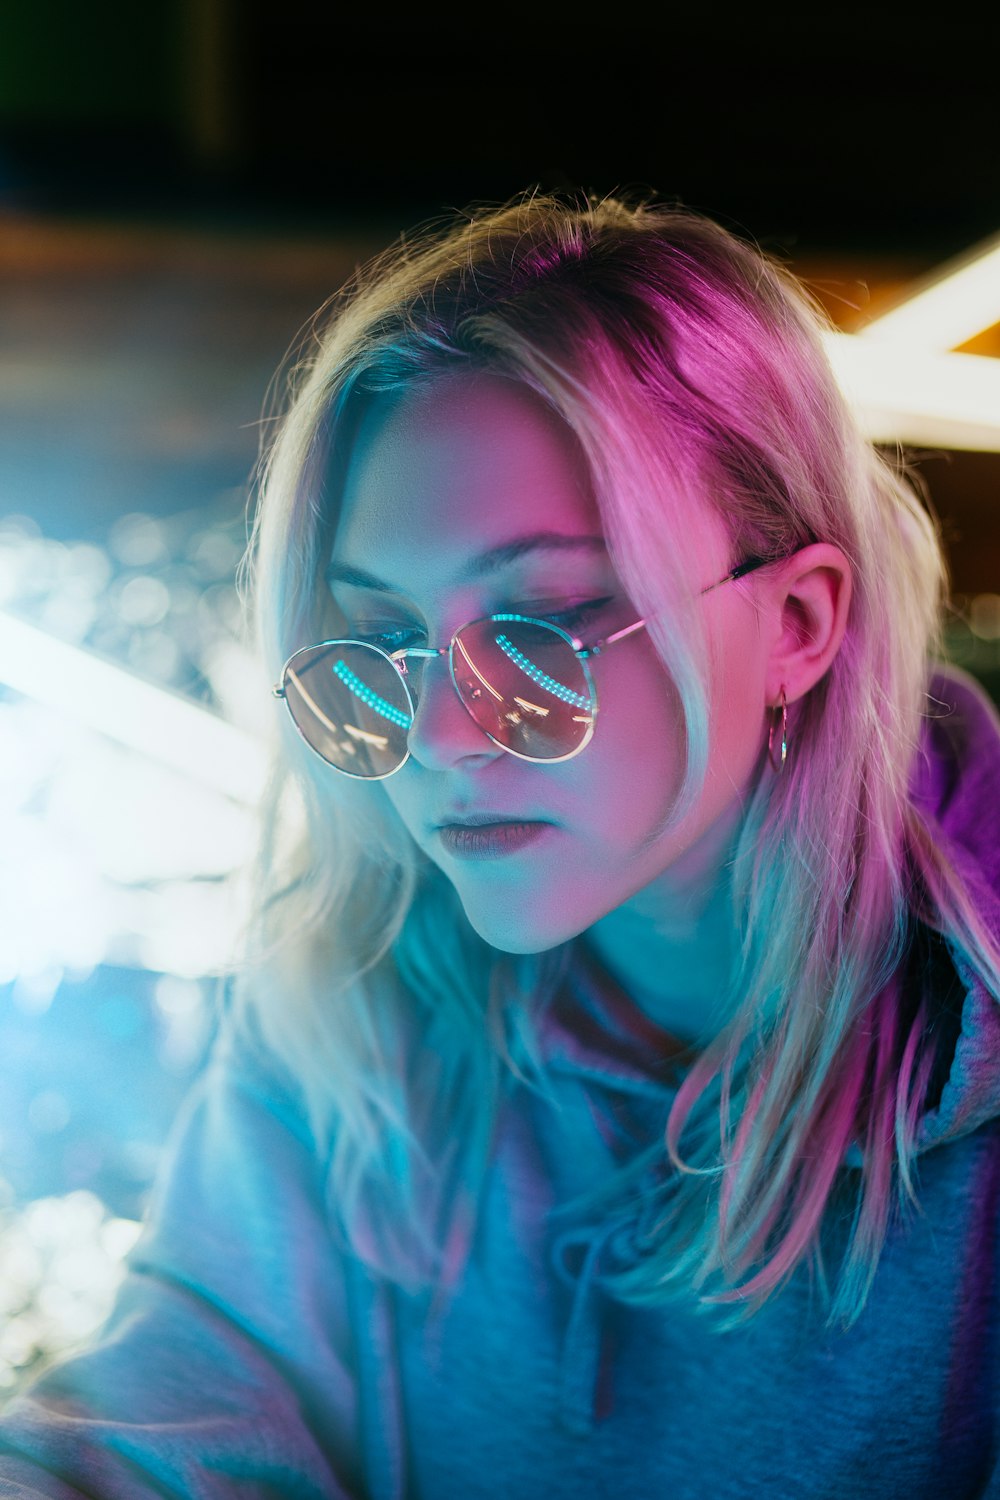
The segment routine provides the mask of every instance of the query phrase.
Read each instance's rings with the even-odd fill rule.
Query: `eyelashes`
[[[511,606],[509,611],[553,624],[573,635],[613,601],[611,596],[586,601],[557,611],[526,605]],[[389,653],[420,644],[427,634],[419,627],[378,622],[360,622],[350,638],[378,647]]]

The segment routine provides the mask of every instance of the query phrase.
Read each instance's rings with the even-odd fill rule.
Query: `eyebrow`
[[[606,541],[602,535],[568,535],[552,532],[539,532],[520,537],[493,547],[475,557],[460,574],[458,581],[463,582],[482,578],[526,556],[542,552],[557,554],[606,552]],[[343,563],[330,563],[325,575],[328,584],[341,583],[384,593],[399,593],[406,592],[362,569]]]

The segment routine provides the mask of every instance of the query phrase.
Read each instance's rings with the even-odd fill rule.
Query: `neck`
[[[650,1019],[684,1044],[705,1045],[725,1022],[724,1006],[739,942],[733,913],[728,839],[719,857],[683,860],[591,926],[584,936],[585,943],[613,977]]]

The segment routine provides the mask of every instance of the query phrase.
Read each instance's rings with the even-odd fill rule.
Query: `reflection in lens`
[[[359,701],[378,715],[387,719],[398,727],[408,730],[412,720],[412,715],[397,708],[357,676],[343,659],[339,658],[335,663],[333,669],[335,675]]]
[[[330,764],[354,776],[368,778],[386,775],[399,768],[406,756],[406,735],[412,721],[412,704],[402,677],[391,661],[378,649],[360,642],[339,641],[306,648],[292,656],[285,673],[284,695],[297,727],[311,748]]]
[[[508,658],[533,681],[540,685],[545,691],[567,703],[580,708],[590,708],[590,695],[575,691],[546,672],[517,647],[507,634],[502,632],[496,636],[496,643]]]
[[[584,745],[592,731],[597,699],[588,670],[561,631],[542,622],[526,621],[514,616],[501,616],[469,625],[458,634],[453,655],[453,675],[456,686],[469,713],[492,740],[516,754],[539,761],[566,758]]]

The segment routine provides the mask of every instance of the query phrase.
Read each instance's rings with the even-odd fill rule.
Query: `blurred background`
[[[232,954],[240,907],[232,880],[251,846],[262,733],[274,708],[244,640],[235,585],[267,385],[298,331],[360,261],[421,220],[474,201],[497,201],[531,185],[656,193],[708,212],[780,257],[806,280],[837,326],[830,353],[874,440],[905,451],[942,521],[955,586],[947,649],[997,696],[1000,685],[1000,264],[992,251],[1000,220],[995,92],[982,66],[997,44],[981,15],[955,9],[920,28],[911,15],[847,3],[830,12],[622,5],[599,10],[262,4],[262,0],[7,1],[0,12],[0,1395],[40,1358],[86,1336],[109,1307],[170,1122],[212,1038],[219,983]]]

